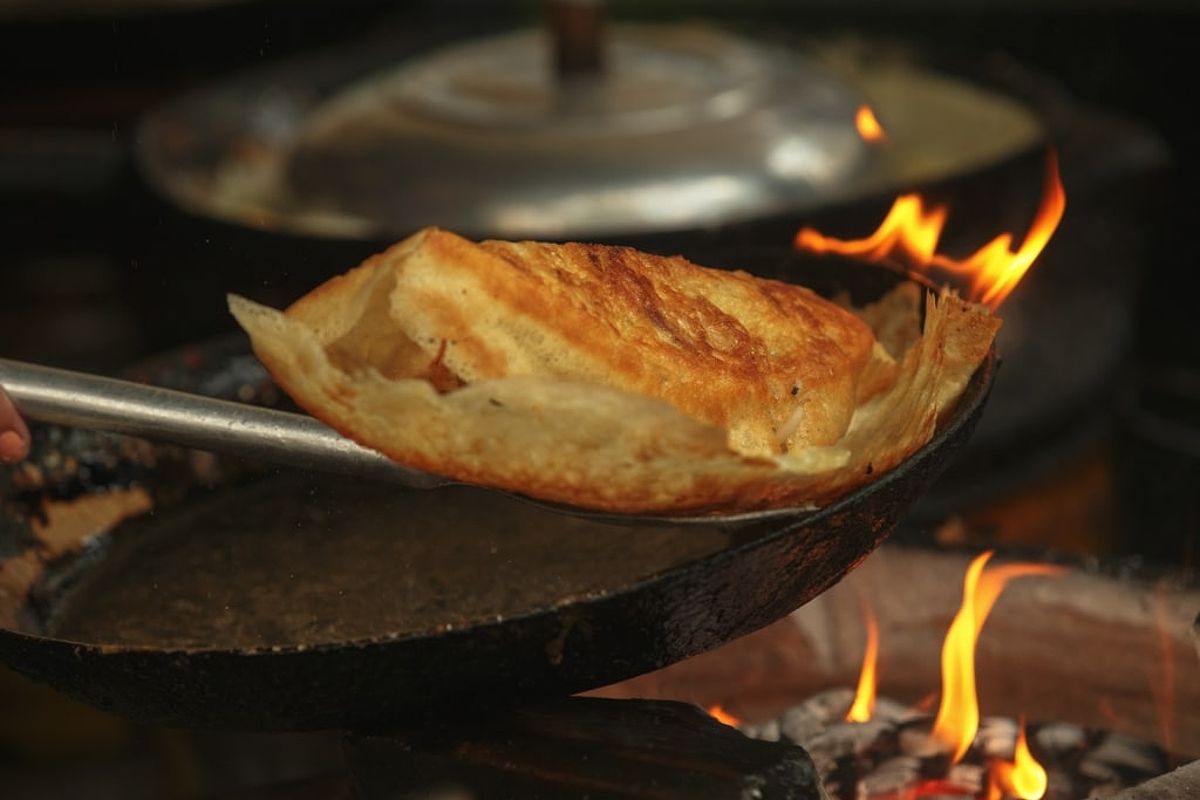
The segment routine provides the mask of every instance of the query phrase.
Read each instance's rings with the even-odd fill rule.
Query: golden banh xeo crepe
[[[1000,321],[949,292],[929,296],[920,329],[921,290],[907,282],[870,307],[850,311],[802,287],[619,247],[491,241],[475,243],[431,227],[315,289],[282,313],[233,295],[229,305],[274,379],[300,406],[346,436],[413,468],[552,501],[609,511],[678,513],[822,505],[886,472],[930,439],[940,416],[952,406],[989,349]]]

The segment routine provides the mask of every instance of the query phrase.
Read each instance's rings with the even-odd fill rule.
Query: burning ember
[[[732,727],[736,727],[741,724],[741,720],[728,713],[721,705],[713,705],[707,709],[707,713],[712,717],[723,724]]]
[[[933,273],[941,272],[967,282],[966,297],[972,301],[984,304],[995,310],[1012,291],[1040,254],[1057,228],[1065,209],[1065,194],[1059,174],[1057,155],[1052,151],[1048,155],[1041,203],[1028,232],[1015,252],[1012,248],[1014,234],[1003,232],[966,259],[957,260],[936,252],[949,211],[943,206],[926,207],[925,200],[918,194],[900,195],[877,230],[865,239],[842,240],[826,236],[811,228],[803,228],[796,234],[795,248],[815,253],[833,253],[877,262],[886,261],[920,272]],[[870,116],[870,110],[864,106],[859,113],[859,129],[864,138],[870,139],[863,131],[863,108]]]
[[[881,143],[886,141],[886,134],[870,106],[862,105],[857,110],[855,120],[857,131],[863,140],[872,143]]]

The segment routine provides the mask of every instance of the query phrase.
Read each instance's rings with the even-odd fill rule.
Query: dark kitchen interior
[[[1200,692],[1191,621],[1200,610],[1200,354],[1190,279],[1199,266],[1194,239],[1200,149],[1190,114],[1199,11],[1186,2],[610,2],[604,8],[609,22],[704,22],[756,39],[801,46],[843,44],[855,53],[904,52],[928,66],[1027,104],[1059,151],[1068,203],[1061,231],[1014,295],[998,378],[973,439],[877,554],[846,580],[793,615],[707,654],[598,692],[610,698],[686,699],[702,707],[725,703],[738,715],[788,736],[782,712],[804,698],[855,684],[863,634],[860,606],[866,596],[882,612],[880,624],[909,636],[890,651],[883,643],[883,689],[907,705],[936,690],[938,645],[957,601],[967,553],[995,547],[1005,557],[1071,566],[1087,577],[1074,578],[1045,605],[1019,581],[1009,590],[1030,621],[1012,620],[1002,606],[980,643],[980,698],[1013,718],[1025,712],[1040,740],[1106,724],[1153,745],[1132,745],[1140,781],[1200,756]],[[174,100],[300,64],[298,74],[320,76],[340,59],[393,57],[396,62],[450,43],[543,22],[547,7],[537,2],[0,0],[0,357],[108,374],[133,376],[273,405],[280,400],[244,385],[245,343],[231,343],[236,329],[222,298],[231,289],[281,305],[380,249],[380,238],[308,239],[186,212],[149,182],[136,159],[145,120]],[[130,722],[69,698],[0,665],[0,797],[344,798],[574,797],[606,776],[665,788],[662,795],[620,794],[618,784],[590,796],[740,797],[742,776],[763,780],[766,796],[816,797],[814,764],[779,742],[754,741],[674,703],[559,698],[499,714],[432,705],[351,732],[259,732]],[[83,623],[56,609],[55,630],[70,639],[72,625],[105,624],[118,640],[143,589],[122,583],[137,568],[154,571],[155,557],[173,553],[175,580],[203,585],[228,562],[245,559],[248,575],[268,583],[276,564],[257,551],[253,534],[353,517],[359,486],[341,492],[303,478],[206,500],[169,524],[242,516],[209,550],[197,537],[106,557],[123,569],[94,577],[86,590],[118,596],[111,619]],[[865,237],[895,195],[836,202],[759,223],[602,239],[696,258],[775,262],[803,224],[846,238]],[[952,206],[946,241],[964,254],[1003,229],[1022,235],[1036,205],[1046,150],[1041,146],[963,174],[897,190],[919,190]],[[559,594],[602,589],[579,565],[621,571],[623,557],[649,570],[704,556],[743,540],[714,530],[656,539],[569,518],[570,534],[596,537],[546,561]],[[464,559],[437,579],[520,584],[518,570],[479,576],[508,529],[468,534],[494,506],[455,505],[450,523],[432,499],[394,514],[444,529]],[[149,463],[166,475],[153,491],[169,493],[195,463],[128,455],[135,471]],[[1071,690],[1011,677],[1028,665],[1047,662],[1049,674],[1078,672]],[[1170,675],[1166,698],[1135,670],[1152,661]],[[1074,710],[1088,692],[1111,691],[1129,703]],[[204,690],[178,703],[208,720],[240,719],[234,710],[205,717]],[[401,556],[385,542],[364,538],[377,565]],[[317,538],[307,544],[308,563],[342,556]],[[1093,685],[1088,670],[1107,660],[1125,674]],[[1148,647],[1145,657],[1114,656],[1096,642]],[[236,468],[214,467],[203,482],[242,479]],[[388,598],[388,570],[362,577]],[[334,599],[330,618],[370,610]],[[496,501],[495,512],[518,527],[523,513]],[[1188,629],[1164,632],[1162,616],[1187,617]],[[516,610],[539,589],[500,595]],[[521,545],[553,553],[557,533]],[[785,626],[834,626],[806,639]],[[404,555],[434,573],[437,554]],[[1200,796],[1197,770],[1176,796]],[[1036,642],[1057,641],[1066,653],[1048,658]],[[13,544],[0,535],[0,578]],[[303,670],[286,697],[303,695]],[[396,680],[365,668],[361,680]],[[311,499],[287,511],[288,495]],[[793,794],[769,794],[786,779]]]

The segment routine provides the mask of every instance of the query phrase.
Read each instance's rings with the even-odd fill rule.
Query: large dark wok
[[[389,720],[583,691],[658,668],[740,636],[781,617],[831,586],[876,547],[965,442],[980,414],[996,365],[990,356],[973,378],[958,407],[932,441],[894,471],[823,509],[736,527],[619,526],[571,517],[469,486],[424,492],[271,470],[188,451],[78,431],[38,429],[34,462],[0,477],[0,659],[22,672],[94,705],[134,719],[176,726],[276,730],[367,726]],[[240,339],[188,349],[144,366],[135,376],[180,388],[262,402],[279,401]],[[863,301],[900,278],[876,266],[779,254],[742,259],[738,265],[798,280],[827,293],[846,288]]]

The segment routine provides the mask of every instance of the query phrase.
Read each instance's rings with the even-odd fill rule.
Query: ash
[[[951,752],[931,736],[933,716],[886,698],[878,698],[871,720],[861,723],[844,721],[854,697],[851,689],[832,689],[812,697],[766,722],[740,724],[741,731],[752,738],[795,743],[809,752],[830,796],[838,800],[883,800],[917,798],[956,800],[986,796],[989,760],[1012,760],[1019,731],[1016,719],[985,716],[972,745],[960,763],[951,765]],[[1031,753],[1047,772],[1048,786],[1044,800],[1087,800],[1116,797],[1119,793],[1169,771],[1176,762],[1159,746],[1112,731],[1088,729],[1066,722],[1028,723],[1027,738]]]

